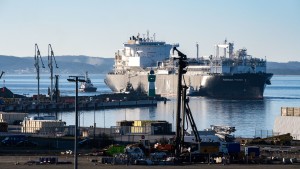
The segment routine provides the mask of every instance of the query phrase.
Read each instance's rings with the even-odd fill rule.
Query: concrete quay
[[[42,111],[46,112],[61,111],[72,111],[76,108],[74,103],[41,103],[43,102],[39,103],[31,102],[33,103],[23,104],[15,104],[1,105],[0,107],[0,111],[7,112],[37,112]],[[156,100],[138,100],[136,101],[121,101],[101,102],[82,102],[78,104],[78,108],[81,110],[108,109],[114,108],[131,107],[154,106],[158,105]]]
[[[206,169],[218,169],[222,168],[227,169],[270,169],[268,168],[277,169],[283,169],[281,168],[290,169],[298,169],[300,165],[296,164],[291,165],[275,164],[231,164],[227,165],[217,164],[210,164],[212,165],[198,163],[175,165],[150,165],[152,166],[144,165],[117,165],[103,164],[94,161],[100,161],[100,157],[79,156],[78,161],[78,168],[82,168],[97,169],[101,168],[110,169],[123,169],[124,167],[130,169],[148,169],[149,167],[157,169],[199,169],[197,168]],[[38,169],[42,168],[46,169],[49,168],[54,169],[52,168],[59,169],[74,169],[73,156],[58,156],[58,161],[62,161],[71,162],[70,164],[39,164],[41,165],[26,163],[29,161],[36,161],[42,156],[0,156],[0,162],[1,168],[6,169]]]
[[[38,102],[35,97],[21,98],[2,98],[2,104],[0,104],[0,111],[7,112],[39,112],[43,111],[43,112],[66,111],[73,111],[75,108],[75,98],[67,96],[65,97],[61,97],[54,101],[50,101],[49,97],[39,97],[41,98]],[[161,96],[156,98],[155,97],[135,96],[128,95],[124,94],[105,94],[107,95],[91,96],[78,96],[78,108],[81,110],[89,110],[106,109],[128,107],[156,106],[158,101],[162,100]]]

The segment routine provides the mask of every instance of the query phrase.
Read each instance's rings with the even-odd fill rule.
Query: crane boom
[[[2,77],[5,72],[3,71],[2,71],[0,76],[0,80]]]
[[[53,99],[53,60],[54,60],[56,67],[57,68],[58,68],[56,60],[54,54],[51,44],[49,44],[48,47],[48,66],[50,69],[50,74],[51,74],[50,76],[51,82],[49,95],[51,99],[52,102]]]
[[[38,86],[38,91],[37,100],[39,103],[40,88],[40,81],[39,83],[40,77],[40,73],[39,60],[40,60],[42,64],[42,68],[45,68],[44,63],[43,63],[41,55],[37,44],[35,44],[35,57],[34,55],[35,62],[34,66],[35,66],[37,74]]]

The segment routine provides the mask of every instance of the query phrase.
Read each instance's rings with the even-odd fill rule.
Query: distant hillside
[[[59,68],[54,70],[60,74],[82,74],[86,71],[93,74],[105,74],[113,69],[114,59],[112,58],[91,57],[87,56],[73,56],[55,56],[57,63]],[[0,55],[0,71],[4,71],[10,74],[31,73],[31,74],[36,72],[34,65],[34,57],[24,57],[6,56]],[[267,71],[279,75],[300,75],[300,62],[294,62],[281,63],[275,62],[267,62]],[[48,57],[42,57],[46,69],[40,69],[41,73],[49,73],[48,62]]]
[[[95,73],[99,74],[106,73],[112,70],[114,62],[113,58],[90,57],[88,56],[55,56],[57,63],[59,68],[54,70],[54,71],[62,74],[71,73],[77,74],[81,74],[86,71],[90,73]],[[28,73],[35,73],[36,69],[34,66],[35,60],[34,62],[34,57],[24,57],[6,56],[0,55],[0,71],[4,71],[11,74]],[[45,68],[43,69],[40,61],[40,73],[46,73],[50,71],[48,65],[48,57],[42,57]]]
[[[279,75],[300,75],[300,62],[292,61],[285,63],[272,62],[268,62],[267,65],[267,71],[274,74]]]

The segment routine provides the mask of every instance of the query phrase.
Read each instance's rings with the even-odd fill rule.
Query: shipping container
[[[200,145],[200,153],[203,154],[214,154],[219,153],[219,149],[220,143],[214,142],[201,142]]]
[[[260,148],[255,146],[248,146],[250,147],[245,147],[245,155],[249,155],[253,156],[253,154],[256,158],[257,157],[260,155]]]
[[[240,143],[236,142],[229,142],[228,144],[227,142],[227,147],[228,153],[239,153],[240,151]]]
[[[0,122],[0,132],[8,132],[8,123],[4,122]]]

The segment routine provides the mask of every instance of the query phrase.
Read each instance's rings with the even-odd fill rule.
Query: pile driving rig
[[[172,52],[176,51],[178,55],[178,57],[174,59],[178,60],[179,69],[178,70],[178,80],[177,101],[177,105],[176,122],[176,126],[175,147],[175,155],[178,159],[179,158],[183,151],[184,147],[184,143],[185,127],[185,123],[187,123],[186,119],[189,121],[194,135],[195,137],[195,141],[199,143],[200,145],[201,140],[194,120],[188,102],[189,98],[188,100],[186,93],[187,93],[187,87],[184,80],[184,84],[182,84],[182,76],[187,72],[186,68],[188,64],[187,60],[187,56],[181,52],[175,47],[174,47]]]

